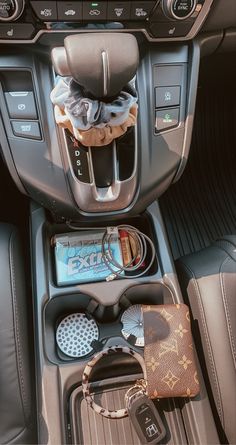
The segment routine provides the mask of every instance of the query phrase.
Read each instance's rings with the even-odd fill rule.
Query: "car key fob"
[[[129,417],[133,425],[142,444],[146,444],[153,445],[158,443],[166,436],[166,431],[157,409],[152,400],[148,398],[144,391],[140,389],[132,394],[127,394],[126,401],[126,405]]]

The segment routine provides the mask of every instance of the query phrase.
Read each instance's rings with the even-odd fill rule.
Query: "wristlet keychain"
[[[109,355],[113,353],[124,353],[129,355],[136,359],[140,365],[142,369],[144,376],[144,380],[146,377],[146,370],[144,361],[143,357],[132,349],[128,347],[117,346],[110,347],[99,352],[89,361],[84,370],[82,378],[82,388],[84,397],[87,402],[92,409],[99,414],[105,417],[110,418],[117,419],[125,417],[128,415],[127,408],[111,411],[96,404],[93,397],[90,393],[89,382],[89,378],[94,367],[97,363],[100,360],[104,357]]]
[[[129,416],[142,443],[156,444],[165,436],[165,430],[155,405],[152,399],[179,397],[195,397],[200,391],[194,354],[189,312],[189,308],[184,304],[167,304],[165,305],[142,305],[144,328],[144,357],[129,347],[115,346],[100,352],[89,362],[85,368],[82,379],[82,387],[84,396],[90,407],[103,416],[113,419],[117,419]],[[125,399],[126,408],[112,411],[97,405],[90,393],[89,384],[89,377],[93,368],[100,359],[112,353],[125,353],[134,357],[141,366],[143,373],[143,379],[139,380],[126,392]]]
[[[132,349],[128,347],[114,346],[115,347],[110,347],[96,354],[90,362],[86,366],[82,378],[82,387],[84,398],[92,409],[98,414],[110,419],[115,419],[117,420],[129,416],[130,420],[136,431],[142,444],[155,445],[166,436],[166,431],[160,416],[153,401],[149,399],[146,393],[146,369],[143,357]],[[133,386],[129,388],[125,395],[125,408],[111,411],[96,404],[93,397],[90,393],[89,382],[89,377],[94,367],[101,358],[116,353],[125,353],[135,358],[140,365],[143,371],[144,379],[137,380]]]

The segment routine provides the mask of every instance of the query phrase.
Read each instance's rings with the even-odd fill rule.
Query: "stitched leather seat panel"
[[[20,243],[17,231],[15,227],[8,224],[0,224],[0,420],[0,443],[32,443],[31,431],[32,427],[31,416],[31,382],[29,356],[28,341],[26,307],[27,304],[26,297],[24,267],[23,266],[24,261]]]
[[[236,237],[232,235],[223,238],[210,247],[191,255],[186,256],[177,261],[176,265],[182,290],[185,297],[190,303],[194,319],[198,321],[203,348],[210,381],[217,410],[227,437],[230,443],[236,444],[236,428],[234,418],[236,410],[236,356],[235,351],[236,333]]]

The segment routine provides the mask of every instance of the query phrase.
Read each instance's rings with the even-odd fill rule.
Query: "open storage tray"
[[[151,220],[147,213],[141,216],[123,219],[115,222],[114,221],[108,221],[101,223],[96,221],[96,226],[94,229],[94,224],[92,225],[88,223],[85,224],[81,223],[78,227],[83,227],[82,231],[84,232],[88,231],[89,228],[94,230],[102,228],[109,226],[113,226],[123,224],[131,225],[135,227],[151,238],[154,243],[157,252],[158,252],[158,248]],[[45,226],[46,244],[50,253],[49,260],[50,270],[50,274],[53,285],[57,288],[56,271],[56,266],[55,261],[54,250],[52,246],[52,240],[54,236],[64,233],[72,233],[78,230],[72,230],[68,225],[48,224]],[[153,275],[157,272],[158,268],[157,256],[154,262],[150,269],[145,276],[149,276]],[[145,261],[147,264],[151,257],[151,250],[148,245],[147,256]],[[66,288],[69,286],[73,286],[73,284],[65,284],[60,286],[60,288]],[[121,277],[118,279],[122,279],[122,275]]]
[[[81,385],[73,391],[70,398],[70,410],[69,415],[71,426],[72,444],[87,445],[142,445],[128,417],[121,419],[107,419],[96,413],[91,409],[83,398]],[[95,401],[101,405],[110,409],[118,409],[124,407],[124,397],[126,392],[138,378],[143,377],[139,374],[108,379],[92,384]],[[163,444],[187,444],[184,428],[178,408],[173,399],[163,399],[155,402],[167,432],[166,437],[160,442]]]

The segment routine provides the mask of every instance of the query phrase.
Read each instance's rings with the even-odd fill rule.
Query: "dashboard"
[[[160,41],[183,40],[191,39],[197,34],[204,22],[212,5],[213,0],[135,0],[98,1],[76,0],[67,1],[57,0],[0,0],[0,43],[34,43],[38,41],[46,34],[56,34],[60,33],[67,34],[101,29],[125,31],[126,30],[143,32],[149,41]]]

